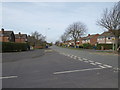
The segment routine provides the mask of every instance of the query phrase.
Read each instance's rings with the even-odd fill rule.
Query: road
[[[43,49],[31,51],[24,52],[10,53],[5,53],[3,54],[2,75],[4,76],[0,77],[2,81],[2,87],[5,88],[118,88],[118,56],[116,55],[101,54],[97,54],[93,51],[74,50],[70,49],[62,48],[55,46],[53,46],[49,48],[51,49]]]

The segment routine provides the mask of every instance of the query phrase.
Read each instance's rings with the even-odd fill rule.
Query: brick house
[[[20,43],[26,43],[28,41],[27,38],[27,34],[21,34],[20,32],[17,34],[15,34],[15,42]]]
[[[6,31],[2,28],[0,32],[0,42],[15,42],[15,36],[13,31]]]
[[[70,46],[74,45],[74,40],[67,40],[69,41],[65,41],[64,43],[66,46]]]
[[[103,32],[97,39],[98,44],[112,44],[114,42],[115,38],[115,37],[112,32],[108,31],[107,32]]]
[[[80,40],[80,41],[82,44],[87,43],[91,44],[92,45],[98,44],[97,43],[97,39],[99,35],[100,34],[95,34],[91,35],[89,33],[87,37],[82,37]]]

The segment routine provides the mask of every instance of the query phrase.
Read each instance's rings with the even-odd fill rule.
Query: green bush
[[[85,43],[84,45],[83,43],[83,48],[86,49],[90,49],[94,47],[90,44],[89,43]]]
[[[52,43],[48,43],[49,46],[52,46]]]
[[[29,50],[30,47],[29,46],[27,43],[18,43],[6,42],[2,42],[2,52],[11,52],[20,51],[24,51]]]
[[[112,49],[113,45],[114,44],[98,44],[97,47],[97,49],[101,50],[103,46],[104,51],[105,50],[107,50]]]

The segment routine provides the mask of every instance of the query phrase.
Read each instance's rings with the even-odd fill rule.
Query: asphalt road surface
[[[116,55],[100,54],[96,54],[96,52],[92,51],[75,50],[57,47],[58,46],[53,46],[49,49],[43,49],[31,51],[24,52],[10,53],[4,53],[3,56],[2,72],[2,77],[0,77],[0,80],[2,80],[2,87],[5,88],[118,88],[118,70],[119,72],[118,63],[118,56]]]

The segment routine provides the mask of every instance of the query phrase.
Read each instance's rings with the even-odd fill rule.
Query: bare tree
[[[68,38],[69,38],[67,33],[65,32],[60,38],[62,42],[64,42],[68,40]]]
[[[57,44],[57,47],[60,43],[60,41],[58,39],[55,43],[56,46]]]
[[[79,22],[76,22],[68,26],[67,30],[66,28],[66,33],[68,34],[70,38],[74,40],[75,45],[76,47],[76,43],[79,38],[83,35],[84,35],[87,29],[85,25],[83,23]]]
[[[100,20],[97,21],[97,25],[101,26],[114,34],[115,38],[116,50],[117,50],[118,45],[118,41],[120,34],[120,2],[116,3],[112,8],[113,9],[108,10],[107,8],[105,9],[102,16]]]
[[[45,38],[47,38],[38,32],[36,31],[34,32],[32,32],[30,38],[30,43],[34,44],[34,46],[39,45],[40,45],[45,42]]]

